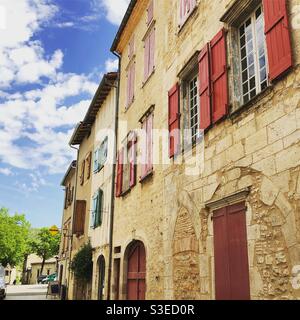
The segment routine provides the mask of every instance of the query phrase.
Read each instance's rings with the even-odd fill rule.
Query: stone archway
[[[195,300],[200,298],[200,282],[199,259],[199,245],[189,212],[184,207],[179,211],[175,227],[173,242],[173,274],[174,296],[174,300]]]

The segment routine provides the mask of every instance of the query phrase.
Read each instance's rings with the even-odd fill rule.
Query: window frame
[[[264,34],[264,48],[265,64],[266,80],[261,82],[261,75],[260,62],[258,42],[257,25],[256,27],[257,20],[256,13],[259,8],[261,9],[261,19],[263,19],[263,31],[265,23],[264,14],[263,5],[264,4],[260,3],[253,9],[251,13],[246,16],[236,29],[238,39],[238,43],[239,75],[239,81],[240,89],[239,87],[240,97],[240,107],[249,103],[270,86],[270,83],[268,77],[269,68],[268,67],[268,52],[266,44],[266,38]],[[246,56],[242,59],[242,53],[240,28],[250,19],[251,21],[251,26],[253,49],[253,54],[254,58],[253,62],[254,66],[255,92],[256,92],[254,96],[251,96],[251,92],[250,85],[250,81],[253,77],[249,78],[249,71],[247,45],[247,40],[245,43],[246,52]],[[247,70],[247,80],[243,83],[243,75],[242,60],[247,59],[247,68],[243,71]],[[244,93],[243,87],[246,82],[248,82],[248,92]],[[262,83],[266,81],[266,87],[262,89]],[[248,99],[249,100],[245,101],[245,96],[248,95]],[[246,39],[246,32],[244,35]]]
[[[94,174],[96,174],[100,172],[104,167],[107,161],[108,157],[108,136],[106,136],[94,151]],[[104,156],[104,161],[102,158],[103,162],[100,161],[100,157],[102,156]],[[106,153],[105,156],[104,155],[105,151],[106,149]],[[97,163],[97,168],[96,166]]]

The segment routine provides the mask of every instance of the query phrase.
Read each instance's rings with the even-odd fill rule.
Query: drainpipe
[[[74,215],[76,208],[76,204],[77,188],[78,172],[79,162],[78,164],[79,158],[79,148],[77,148],[69,144],[69,145],[72,149],[76,150],[77,154],[76,169],[75,184],[73,202],[74,200],[73,207],[73,213],[71,217],[71,241],[69,249],[69,263],[68,270],[69,270],[68,274],[68,278],[67,291],[66,296],[68,297],[70,283],[71,265],[72,254],[73,244],[73,238],[74,220]]]
[[[114,214],[115,192],[115,186],[116,164],[117,145],[118,127],[118,123],[119,103],[120,81],[121,60],[121,56],[116,52],[112,52],[117,58],[119,62],[118,71],[118,83],[116,89],[117,93],[116,93],[115,128],[115,139],[113,149],[113,170],[112,174],[111,193],[111,212],[110,223],[109,246],[109,254],[108,277],[108,281],[107,300],[111,300],[111,284],[112,270],[113,248],[113,236],[114,218]]]

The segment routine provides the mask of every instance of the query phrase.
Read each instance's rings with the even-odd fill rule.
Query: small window
[[[197,3],[196,0],[179,0],[179,27],[180,27],[184,24],[195,8]]]
[[[195,143],[197,138],[199,134],[199,107],[198,86],[198,76],[196,75],[188,82],[188,86],[187,99],[189,111],[189,124],[191,132],[191,137],[192,143]]]
[[[100,226],[101,226],[102,222],[103,208],[103,192],[100,188],[97,193],[94,196],[92,200],[92,204],[91,221],[91,228],[96,228]]]
[[[108,138],[106,137],[101,144],[100,147],[95,150],[94,155],[94,173],[96,173],[100,171],[104,166],[107,159],[108,151]]]
[[[260,7],[244,22],[243,22],[239,29],[240,56],[241,62],[241,78],[243,102],[245,104],[268,86],[267,72],[266,51],[264,28],[264,19],[262,11],[262,7]]]

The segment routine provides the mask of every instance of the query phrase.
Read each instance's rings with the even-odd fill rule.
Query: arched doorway
[[[103,255],[101,255],[98,259],[98,263],[97,261],[98,267],[98,300],[104,300],[104,295],[105,277],[105,259]]]
[[[127,300],[145,300],[146,284],[146,257],[145,248],[143,243],[139,241],[135,241],[130,244],[127,250]]]

